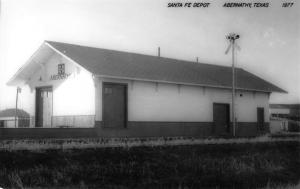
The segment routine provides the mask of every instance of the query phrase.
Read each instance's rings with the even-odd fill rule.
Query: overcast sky
[[[29,58],[44,40],[51,40],[105,48],[153,55],[157,55],[157,47],[161,46],[161,56],[193,61],[199,56],[199,62],[231,66],[231,56],[224,53],[228,44],[224,36],[230,32],[238,32],[241,36],[238,42],[241,49],[237,56],[237,65],[275,84],[289,92],[288,94],[271,94],[271,103],[300,103],[300,55],[299,51],[300,37],[299,31],[300,11],[298,1],[290,8],[282,8],[281,0],[272,0],[268,8],[223,8],[224,0],[206,1],[211,3],[208,8],[168,8],[167,3],[172,2],[189,2],[187,1],[146,0],[7,0],[2,0],[0,22],[0,109],[14,107],[15,103],[15,89],[4,85],[13,75]],[[240,1],[244,2],[258,2],[256,1]]]

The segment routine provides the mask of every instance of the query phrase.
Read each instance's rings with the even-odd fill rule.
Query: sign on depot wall
[[[68,73],[65,73],[65,64],[58,64],[57,67],[57,74],[52,75],[50,76],[50,80],[62,80],[67,78],[72,74]]]

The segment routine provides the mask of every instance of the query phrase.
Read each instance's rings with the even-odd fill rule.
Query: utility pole
[[[17,87],[16,100],[15,113],[15,129],[17,126],[17,115],[18,101],[18,95],[20,91],[21,93],[21,88],[19,87]]]
[[[237,46],[239,48],[235,42],[235,40],[239,39],[240,36],[237,34],[231,33],[225,37],[229,40],[230,44],[227,49],[225,53],[226,55],[230,49],[231,47],[232,53],[232,120],[233,132],[233,136],[236,136],[236,124],[235,107],[235,46]]]

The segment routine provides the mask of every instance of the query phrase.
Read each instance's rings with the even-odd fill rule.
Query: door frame
[[[52,102],[51,117],[51,128],[52,126],[53,107],[53,87],[52,85],[49,85],[45,86],[39,86],[35,88],[35,126],[33,127],[41,128],[43,128],[43,124],[42,126],[39,126],[37,127],[38,113],[37,108],[38,110],[38,105],[37,101],[38,101],[37,91],[42,89],[45,88],[51,88],[52,94],[52,100],[51,98]]]
[[[228,112],[227,121],[228,126],[227,126],[226,130],[226,134],[229,134],[230,132],[231,119],[230,118],[230,103],[223,103],[213,102],[213,127],[214,125],[213,129],[213,133],[215,134],[219,134],[221,133],[216,133],[216,128],[214,116],[214,105],[226,105],[226,108]]]
[[[103,125],[104,127],[102,128],[119,129],[124,129],[128,128],[128,83],[114,82],[102,82],[102,119]],[[105,84],[112,85],[119,85],[124,86],[125,89],[124,94],[125,101],[124,110],[125,118],[124,123],[124,127],[120,128],[118,128],[108,127],[104,125],[104,107],[105,109],[104,104],[104,90]]]
[[[258,107],[256,108],[257,112],[256,110],[257,114],[257,127],[259,131],[260,131],[264,130],[265,118],[265,108],[263,107]],[[263,122],[261,124],[263,125],[260,125],[259,118],[259,110],[262,110],[262,115],[263,113],[262,118]]]

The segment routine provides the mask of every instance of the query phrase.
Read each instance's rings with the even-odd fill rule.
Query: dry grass
[[[299,142],[266,142],[262,143],[254,143],[207,145],[184,145],[145,147],[119,148],[99,148],[89,149],[51,150],[29,151],[25,150],[9,151],[0,151],[0,186],[15,188],[49,188],[51,187],[60,188],[154,188],[259,188],[287,187],[299,186],[300,174],[299,166],[300,166]]]
[[[299,189],[300,187],[300,181],[298,184],[294,184],[280,185],[272,185],[271,183],[267,183],[269,184],[265,187],[261,189]]]
[[[209,144],[234,144],[257,143],[285,141],[300,141],[300,137],[285,137],[283,138],[279,137],[273,138],[267,135],[254,138],[231,138],[227,139],[223,138],[206,138],[180,137],[170,137],[136,138],[92,138],[70,139],[34,139],[12,140],[0,140],[0,150],[7,150],[11,151],[16,150],[34,150],[57,149],[82,149],[95,148],[118,147],[124,147],[151,146],[149,147],[158,146],[190,145]]]

